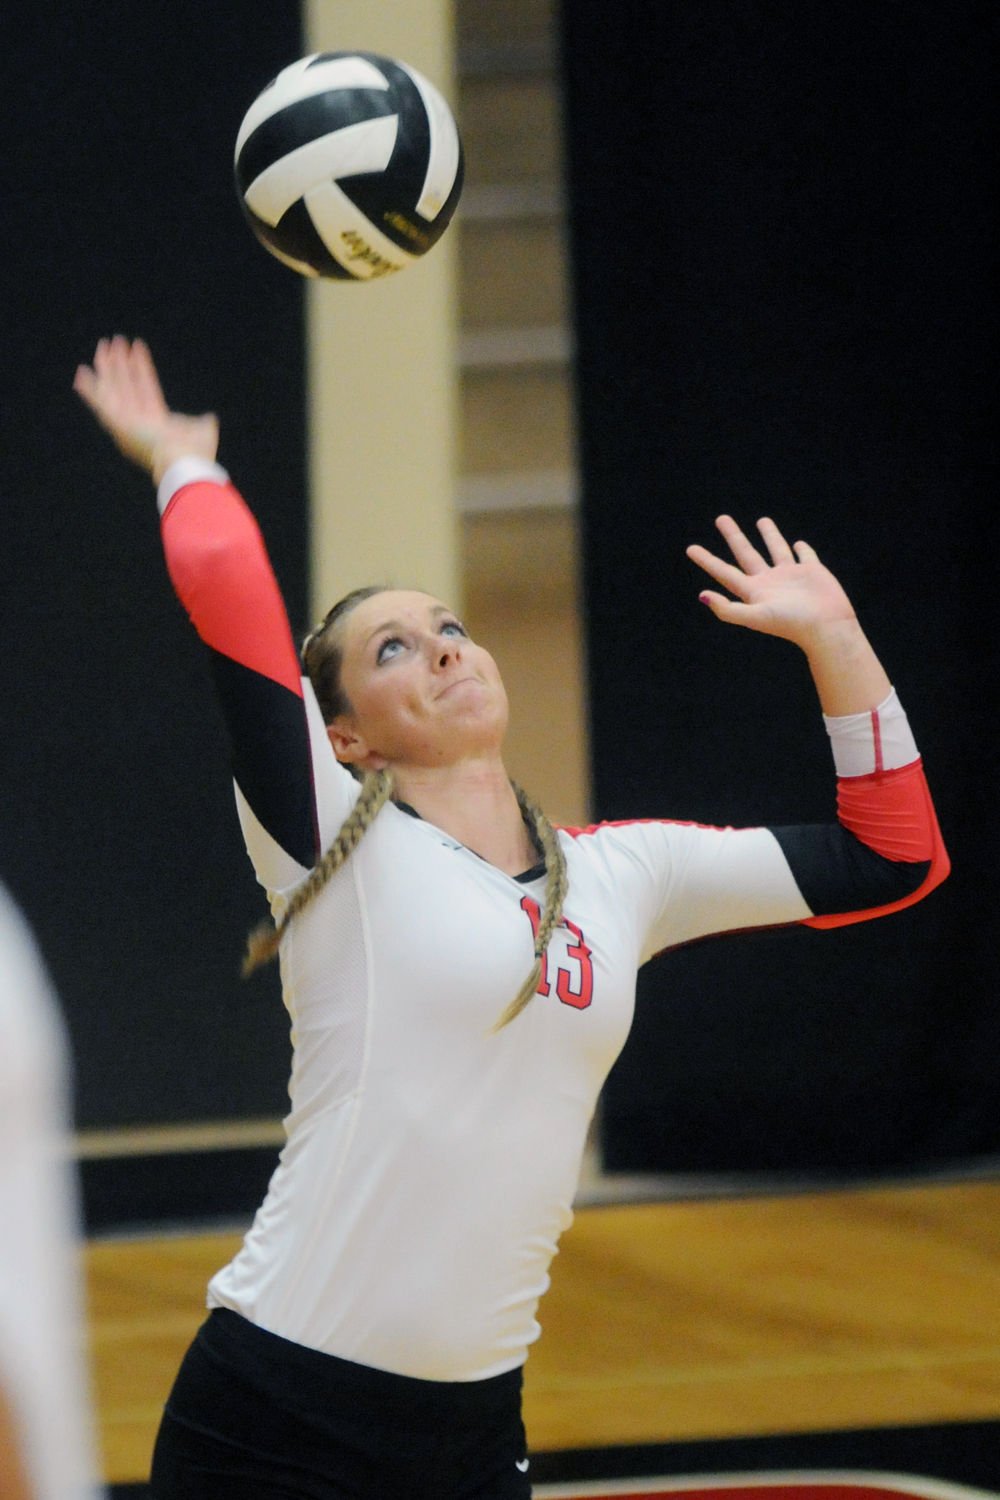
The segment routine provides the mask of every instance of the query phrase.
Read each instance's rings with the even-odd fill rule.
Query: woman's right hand
[[[76,371],[73,386],[124,455],[146,470],[157,484],[171,464],[182,457],[198,457],[214,462],[219,440],[218,420],[214,415],[189,416],[171,411],[167,406],[148,346],[140,339],[131,343],[121,335],[98,342],[92,367],[82,364]]]

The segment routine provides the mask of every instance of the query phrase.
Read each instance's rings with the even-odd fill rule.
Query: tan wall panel
[[[500,666],[512,709],[505,758],[510,774],[524,786],[558,824],[581,825],[590,821],[589,764],[584,657],[577,598],[577,530],[575,513],[569,509],[520,511],[466,517],[463,527],[467,601],[465,620],[473,635],[491,651]]]
[[[460,44],[503,46],[512,42],[549,40],[555,31],[555,0],[461,0],[456,9],[456,22]]]
[[[468,475],[504,473],[519,470],[572,469],[574,461],[573,430],[573,400],[568,371],[564,367],[553,365],[545,367],[484,369],[468,373],[463,384],[462,401],[463,419],[461,436],[464,473]]]
[[[457,424],[456,357],[456,231],[453,227],[421,262],[392,277],[370,284],[309,283],[308,324],[312,514],[312,596],[317,616],[349,589],[370,581],[411,582],[461,606],[455,511]],[[305,6],[307,46],[311,51],[359,48],[401,58],[424,73],[453,102],[452,7],[444,0],[408,0],[407,5],[374,6],[355,0],[313,0]]]
[[[516,76],[491,74],[464,79],[461,91],[461,110],[468,150],[469,182],[475,184],[521,183],[534,180],[556,181],[561,173],[561,123],[558,97],[550,77],[541,73]]]
[[[548,219],[513,219],[506,221],[464,222],[459,240],[461,312],[462,328],[472,330],[504,326],[560,325],[567,320],[567,289],[566,256],[562,225],[555,217]]]

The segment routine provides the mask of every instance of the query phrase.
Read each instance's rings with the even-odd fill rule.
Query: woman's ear
[[[371,771],[384,769],[388,763],[385,758],[370,750],[365,739],[357,733],[349,718],[344,715],[340,715],[325,727],[335,756],[341,763],[360,767],[362,770]]]
[[[363,743],[345,716],[340,715],[325,727],[336,758],[343,763],[353,763],[358,762],[363,751]]]

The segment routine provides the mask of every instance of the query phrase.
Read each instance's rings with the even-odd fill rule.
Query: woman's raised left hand
[[[730,563],[697,543],[686,548],[686,555],[734,598],[708,589],[698,596],[720,620],[794,642],[807,651],[825,627],[856,619],[853,607],[836,577],[821,563],[814,549],[803,540],[790,545],[772,519],[764,517],[756,523],[768,556],[764,555],[729,515],[718,516],[716,524],[735,561]]]

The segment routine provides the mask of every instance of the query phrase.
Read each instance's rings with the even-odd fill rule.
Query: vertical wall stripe
[[[313,604],[317,617],[348,589],[371,581],[421,587],[461,607],[454,496],[457,476],[456,269],[455,243],[459,228],[453,224],[427,257],[395,276],[364,284],[310,283],[307,293]],[[361,49],[400,58],[427,76],[454,106],[452,16],[449,0],[408,0],[408,5],[374,7],[359,0],[308,0],[304,7],[304,42],[309,51]]]

